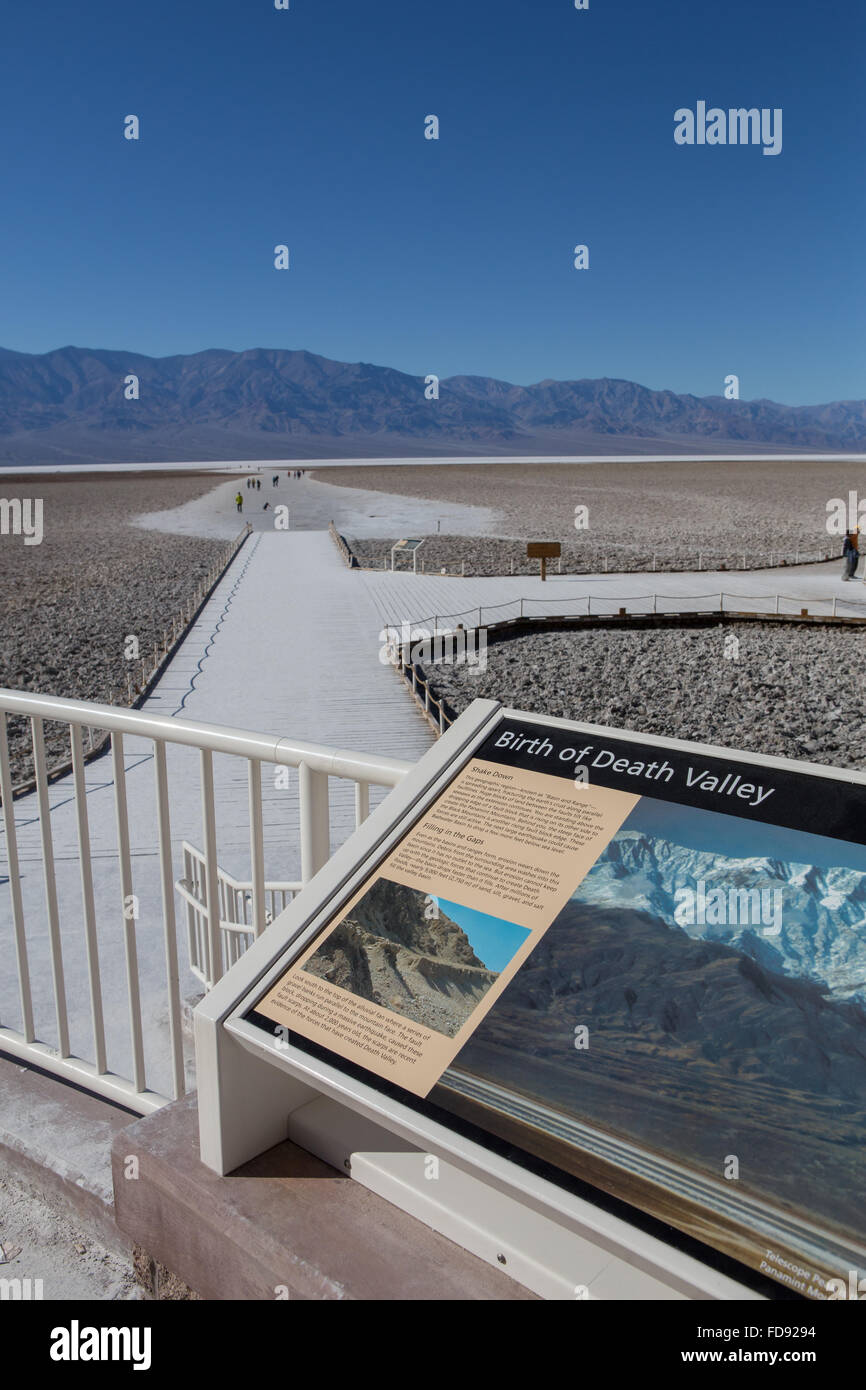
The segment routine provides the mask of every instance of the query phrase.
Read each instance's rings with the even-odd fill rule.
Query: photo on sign
[[[441,898],[437,898],[379,876],[305,963],[303,970],[450,1038],[456,1035],[529,935],[528,929]]]
[[[588,1176],[581,1144],[585,1126],[617,1138],[622,1172],[602,1184],[705,1239],[716,1218],[707,1210],[695,1221],[684,1187],[678,1216],[676,1192],[648,1199],[636,1156],[649,1151],[706,1180],[737,1202],[742,1195],[840,1241],[866,1248],[866,1161],[862,1141],[866,1120],[866,848],[853,843],[645,797],[630,814],[526,962],[461,1050],[435,1095],[448,1105],[450,1078],[470,1077],[519,1097],[521,1121],[501,1119],[502,1134],[559,1165]],[[731,1252],[756,1264],[756,1240],[728,1232],[721,1244]],[[586,1049],[576,1053],[575,1028],[585,1029]],[[461,1099],[458,1113],[471,1114],[471,1105]]]

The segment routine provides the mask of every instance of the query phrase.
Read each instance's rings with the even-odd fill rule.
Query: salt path
[[[272,490],[267,472],[260,492],[241,487],[245,513],[240,519],[231,501],[238,483],[228,481],[174,513],[149,514],[140,524],[195,534],[234,536],[241,520],[250,520],[253,530],[143,708],[155,712],[415,760],[430,747],[434,736],[394,673],[379,660],[383,625],[463,613],[466,622],[481,604],[486,621],[508,614],[520,597],[532,601],[532,612],[577,611],[590,593],[595,611],[661,593],[667,607],[695,608],[694,594],[714,608],[720,589],[731,595],[792,595],[816,608],[866,591],[840,581],[838,564],[750,573],[552,577],[547,583],[525,577],[466,579],[346,569],[324,526],[332,515],[340,528],[366,534],[422,534],[444,516],[443,530],[485,533],[493,529],[493,512],[356,491],[304,479]],[[125,749],[134,883],[141,907],[136,931],[149,1086],[168,1093],[170,1082],[152,753],[148,740],[128,738]],[[86,773],[109,1067],[123,1075],[131,1074],[122,917],[110,759],[104,756],[89,764]],[[50,787],[51,825],[55,852],[72,1051],[92,1059],[75,813],[69,778]],[[48,1045],[57,1044],[45,917],[38,818],[33,796],[15,804],[37,1034]],[[214,756],[219,865],[238,878],[250,877],[246,770],[241,759]],[[298,798],[294,774],[287,789],[277,785],[273,768],[262,770],[266,876],[270,879],[299,878]],[[202,844],[197,752],[171,748],[168,755],[175,879],[182,873],[181,841]],[[351,785],[332,780],[332,846],[341,842],[353,826],[354,804]],[[0,1019],[6,1026],[21,1027],[16,981],[9,969],[0,980]],[[0,898],[0,948],[6,961],[13,959],[8,885]],[[194,997],[201,987],[189,971],[184,940],[180,945],[182,996]],[[275,530],[273,504],[289,500],[293,529]]]

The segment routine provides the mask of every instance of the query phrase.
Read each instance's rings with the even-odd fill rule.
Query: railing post
[[[66,1059],[70,1054],[67,1009],[55,868],[47,781],[43,721],[41,717],[31,717],[31,723],[36,787],[42,851],[44,883],[52,976],[60,1056]]]
[[[85,780],[85,767],[81,726],[71,725],[70,730],[74,792],[78,837],[80,876],[94,1046],[94,1059],[98,1073],[107,1071],[103,1005],[101,987],[91,851]]]
[[[369,814],[369,784],[360,782],[355,782],[355,805],[356,829],[365,821]]]
[[[137,923],[136,901],[133,894],[131,855],[124,755],[123,734],[115,731],[111,736],[112,769],[115,789],[115,806],[122,905],[122,917],[125,953],[128,1002],[133,1068],[133,1080],[137,1091],[143,1092],[146,1088],[141,1007],[140,979],[138,967],[136,929]]]
[[[179,1100],[185,1093],[185,1083],[182,1024],[181,1019],[176,922],[171,847],[170,816],[165,743],[154,739],[154,761],[156,788],[157,818],[164,939],[164,952],[168,1001],[168,1013],[174,1097]]]
[[[305,884],[324,866],[330,855],[329,793],[327,774],[313,771],[308,764],[301,762],[298,767],[299,779],[301,862],[301,879]]]
[[[202,808],[205,869],[204,882],[207,919],[207,934],[209,959],[205,973],[208,987],[218,981],[223,974],[219,919],[219,892],[213,778],[213,756],[210,750],[202,749],[200,755]]]
[[[261,762],[255,759],[250,759],[248,767],[249,809],[251,865],[252,893],[252,916],[255,935],[257,938],[264,929],[266,921],[265,880],[264,861],[261,771]]]
[[[26,1042],[32,1042],[35,1037],[27,946],[25,929],[12,790],[12,781],[5,711],[0,716],[0,790],[6,839],[7,863],[11,900],[23,1034]]]

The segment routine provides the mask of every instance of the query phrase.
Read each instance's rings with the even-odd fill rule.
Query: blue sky
[[[505,968],[529,934],[529,930],[510,921],[491,916],[441,897],[437,899],[441,911],[463,929],[470,941],[472,948],[488,969],[498,972]]]
[[[866,396],[863,275],[866,7],[855,0],[729,0],[725,6],[686,0],[594,0],[580,13],[570,0],[441,0],[433,6],[390,0],[293,0],[287,13],[265,0],[155,0],[143,7],[49,0],[6,8],[0,66],[3,309],[0,345],[34,353],[70,343],[164,355],[217,347],[302,347],[340,360],[377,362],[418,374],[476,373],[515,381],[612,376],[699,394],[722,394],[726,374],[737,373],[742,398],[767,397],[793,404]],[[774,158],[753,147],[676,147],[673,111],[702,99],[720,106],[783,108],[783,150]],[[291,270],[273,270],[273,246],[290,245]],[[140,116],[141,141],[123,139],[123,117]],[[572,247],[590,246],[590,270],[574,271]],[[440,141],[423,139],[424,116],[440,116]]]

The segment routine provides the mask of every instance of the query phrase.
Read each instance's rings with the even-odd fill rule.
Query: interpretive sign
[[[866,1271],[866,784],[864,775],[499,710],[430,796],[419,800],[315,934],[289,952],[245,1010],[245,1022],[317,1057],[342,1060],[353,1076],[459,1121],[557,1171],[587,1181],[810,1299],[845,1297]]]
[[[395,555],[398,553],[411,553],[413,561],[413,571],[417,572],[417,551],[424,545],[424,538],[404,538],[397,541],[391,548],[391,569],[394,570],[395,566]]]
[[[527,557],[544,559],[555,558],[559,558],[561,554],[561,546],[560,542],[546,542],[531,542],[527,543]]]

